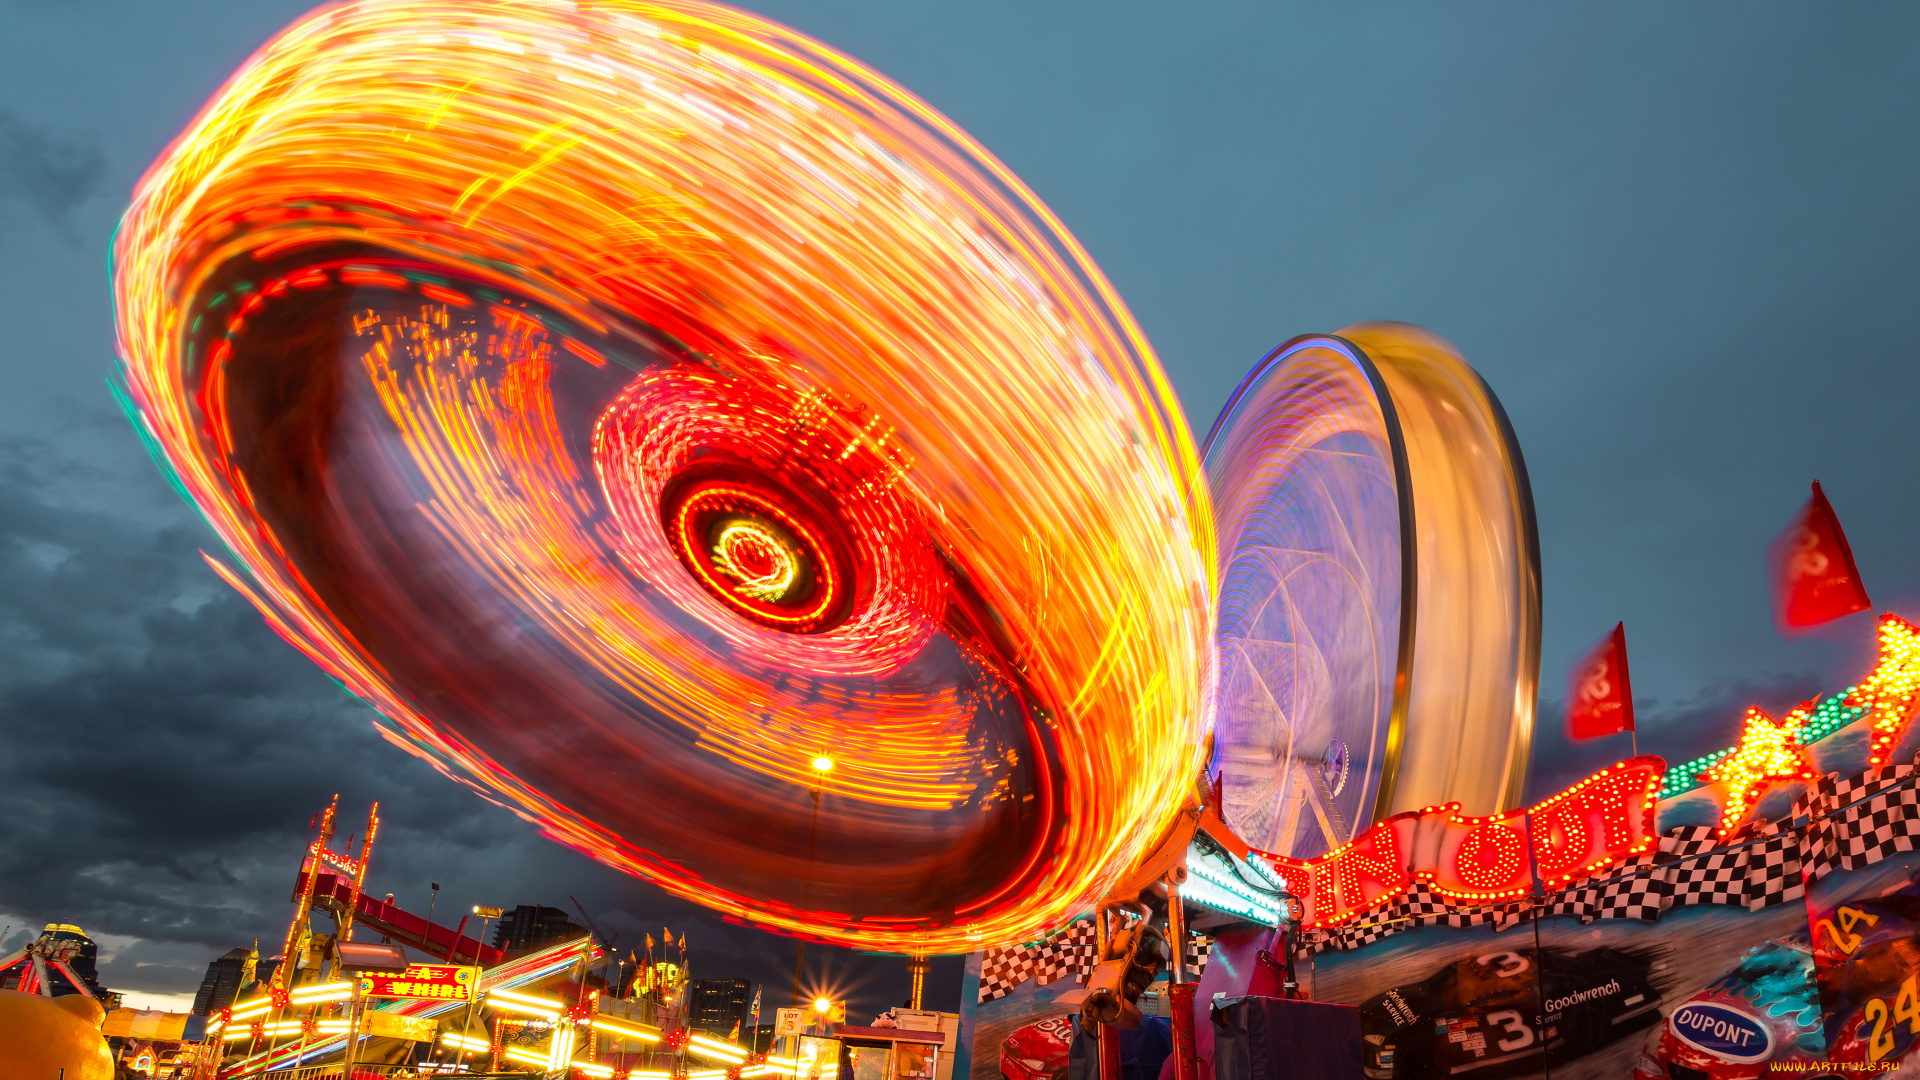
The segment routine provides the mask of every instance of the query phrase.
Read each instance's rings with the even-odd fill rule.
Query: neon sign
[[[317,840],[310,843],[309,848],[310,856],[349,875],[358,875],[360,868],[360,862],[348,856],[333,851],[325,846],[323,841]]]
[[[1741,739],[1731,755],[1700,774],[1702,779],[1726,786],[1726,793],[1720,830],[1724,837],[1741,821],[1772,780],[1794,778],[1811,781],[1815,775],[1805,752],[1794,737],[1808,716],[1804,707],[1795,710],[1778,725],[1756,706],[1747,710]]]
[[[1648,850],[1655,843],[1654,817],[1665,761],[1646,754],[1610,767],[1532,807],[1485,817],[1461,816],[1457,803],[1401,814],[1382,821],[1349,844],[1306,861],[1266,855],[1293,884],[1305,907],[1301,922],[1316,929],[1347,922],[1397,896],[1419,881],[1450,901],[1471,905],[1517,898],[1532,890],[1536,868],[1543,887],[1553,888]]]

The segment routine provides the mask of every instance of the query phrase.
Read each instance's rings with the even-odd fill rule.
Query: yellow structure
[[[63,1077],[67,1080],[111,1080],[115,1072],[112,1058],[100,1029],[105,1013],[98,1003],[80,994],[55,998],[0,989],[0,1080],[39,1080],[46,1077]]]

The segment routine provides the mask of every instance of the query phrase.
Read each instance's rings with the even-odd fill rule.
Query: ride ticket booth
[[[841,1043],[845,1054],[841,1080],[934,1080],[938,1075],[942,1048],[946,1041],[946,1034],[937,1030],[920,1030],[892,1027],[868,1027],[836,1025],[833,1034]]]

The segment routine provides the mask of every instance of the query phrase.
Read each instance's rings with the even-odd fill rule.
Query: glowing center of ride
[[[792,632],[813,633],[832,628],[847,615],[850,569],[845,557],[830,545],[832,523],[827,516],[770,484],[728,477],[696,479],[670,487],[661,514],[676,554],[710,595],[755,622]]]
[[[716,568],[722,573],[735,579],[737,592],[759,600],[774,601],[784,599],[794,586],[801,569],[801,558],[785,531],[768,522],[745,519],[723,523],[712,549]]]

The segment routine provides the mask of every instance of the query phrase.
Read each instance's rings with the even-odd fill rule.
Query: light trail
[[[215,566],[291,642],[385,717],[388,738],[535,820],[548,836],[737,918],[864,948],[934,953],[1035,936],[1100,898],[1173,821],[1202,767],[1212,690],[1213,528],[1189,430],[1144,337],[1089,257],[1038,199],[951,122],[859,63],[773,23],[715,5],[373,1],[325,7],[290,27],[245,65],[141,182],[114,246],[120,341],[135,421],[233,556]],[[817,851],[807,858],[810,790],[823,792]]]

